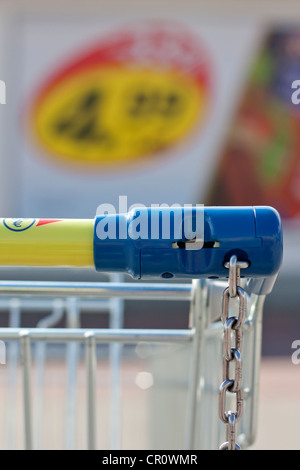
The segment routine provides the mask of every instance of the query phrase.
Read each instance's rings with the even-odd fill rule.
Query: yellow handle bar
[[[55,267],[94,267],[93,250],[93,242],[94,220],[82,219],[0,219],[0,266]]]

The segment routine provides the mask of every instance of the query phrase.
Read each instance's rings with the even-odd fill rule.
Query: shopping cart
[[[266,295],[270,293],[279,271],[282,259],[282,233],[279,215],[273,209],[265,207],[248,208],[195,208],[187,210],[159,208],[153,209],[136,209],[129,214],[98,215],[95,220],[0,219],[0,257],[2,266],[20,266],[91,267],[108,274],[109,279],[104,282],[0,281],[1,300],[11,310],[11,322],[8,328],[0,328],[0,338],[8,349],[7,362],[12,368],[9,385],[14,386],[18,351],[20,346],[22,374],[24,445],[26,449],[37,448],[43,420],[32,421],[34,416],[40,418],[42,411],[42,386],[46,344],[67,344],[69,372],[67,412],[67,449],[74,446],[74,414],[76,410],[74,387],[80,345],[84,345],[85,365],[85,417],[86,447],[93,450],[100,447],[99,435],[104,431],[109,437],[106,446],[110,449],[121,449],[121,370],[123,345],[135,345],[130,351],[147,362],[147,373],[139,374],[139,387],[149,391],[147,402],[149,413],[146,447],[153,449],[245,449],[255,441],[257,422],[257,403],[263,306]],[[159,329],[123,328],[124,302],[128,300],[143,301],[187,302],[189,306],[189,325],[184,329]],[[110,430],[103,429],[104,420],[97,415],[98,401],[97,365],[99,345],[110,344]],[[107,311],[110,317],[110,328],[80,328],[80,309],[93,309]],[[53,313],[33,328],[21,328],[18,321],[21,309],[48,308]],[[37,374],[40,393],[33,397],[32,380],[32,353],[37,357]],[[173,226],[166,236],[163,232],[161,214],[171,216]],[[68,328],[53,327],[60,321],[64,310],[68,310]],[[138,279],[133,283],[118,277],[126,273]],[[198,212],[202,222],[196,230],[192,230]],[[141,227],[145,221],[146,217],[146,236],[141,236]],[[133,441],[128,446],[135,449],[139,444]],[[124,226],[130,236],[124,237]],[[154,220],[159,222],[154,232]]]

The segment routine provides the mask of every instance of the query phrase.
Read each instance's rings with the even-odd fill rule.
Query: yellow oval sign
[[[207,71],[203,65],[201,69],[197,66],[191,67],[191,58],[187,68],[185,63],[166,61],[162,64],[162,58],[153,56],[148,60],[147,67],[141,57],[134,57],[132,47],[139,39],[132,37],[130,46],[121,39],[119,45],[111,49],[106,45],[106,49],[100,48],[65,71],[46,86],[39,95],[34,108],[34,124],[39,139],[48,150],[62,161],[76,162],[86,167],[98,165],[107,166],[140,159],[166,149],[183,139],[204,117],[208,99],[208,86]],[[121,59],[116,51],[120,51],[123,43],[123,55]],[[178,42],[183,48],[183,37]],[[164,36],[163,43],[169,38]]]

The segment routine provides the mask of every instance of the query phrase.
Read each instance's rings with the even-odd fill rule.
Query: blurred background
[[[2,0],[0,4],[0,79],[6,82],[6,105],[0,105],[0,217],[75,218],[93,218],[100,203],[111,203],[118,208],[119,196],[127,196],[128,207],[135,203],[149,204],[271,205],[281,213],[284,230],[284,264],[273,293],[267,298],[264,315],[260,429],[256,446],[300,448],[300,441],[293,430],[299,417],[299,367],[291,364],[292,342],[300,338],[298,287],[300,275],[300,106],[292,103],[292,83],[300,78],[300,9],[297,1],[246,0],[241,1],[213,0],[90,1],[54,0],[50,1]],[[185,328],[189,307],[179,302],[175,307],[144,305],[126,302],[124,316],[124,327]],[[93,272],[1,269],[0,279],[98,280],[99,276]],[[85,315],[82,326],[102,327],[108,324],[104,316]],[[274,431],[272,403],[286,435]],[[24,326],[37,325],[41,312],[26,315]],[[7,326],[8,314],[4,309],[0,317],[2,326]]]

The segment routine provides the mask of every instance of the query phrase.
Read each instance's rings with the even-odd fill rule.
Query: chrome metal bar
[[[140,342],[140,341],[149,342],[169,343],[174,342],[188,342],[192,340],[194,335],[194,331],[190,329],[180,329],[176,330],[160,329],[78,329],[52,328],[46,329],[28,328],[24,329],[20,328],[0,328],[0,339],[6,341],[19,339],[20,335],[24,331],[28,332],[32,341],[43,341],[65,343],[63,342],[75,341],[84,342],[85,333],[93,331],[96,343],[104,343],[119,342],[128,344]]]
[[[4,295],[21,297],[26,296],[45,296],[66,297],[75,296],[79,298],[88,297],[100,298],[119,297],[127,299],[164,300],[191,300],[192,287],[191,283],[183,284],[155,284],[150,283],[146,284],[105,282],[101,283],[85,282],[57,282],[35,281],[0,281],[0,295]]]
[[[46,358],[47,348],[47,342],[37,342],[35,350],[36,376],[35,383],[36,390],[34,411],[35,429],[35,439],[34,446],[36,450],[41,449],[42,439],[42,433],[43,429],[42,425],[44,420],[43,418],[44,404],[44,378]],[[37,324],[36,328],[48,328],[53,327],[63,318],[64,312],[64,303],[62,299],[54,299],[52,302],[52,307],[53,309],[50,315],[41,319]],[[22,306],[23,308],[23,301]]]
[[[76,420],[77,384],[77,378],[79,354],[79,349],[80,345],[76,341],[70,342],[66,345],[67,377],[66,404],[66,450],[72,450],[75,448]],[[75,296],[67,299],[67,331],[69,328],[80,329],[80,311],[78,305],[78,300]]]
[[[86,366],[87,388],[87,446],[88,450],[96,450],[96,370],[97,366],[96,349],[96,345],[95,338],[93,332],[89,332],[85,334],[86,354]]]
[[[12,301],[21,301],[22,313],[32,313],[32,311],[49,311],[49,315],[55,307],[55,303],[58,299],[48,298],[42,298],[37,296],[31,297],[23,297],[20,299],[16,297],[6,297],[0,298],[0,311],[6,310],[10,310],[11,305]],[[87,311],[97,313],[107,313],[110,308],[110,299],[85,298],[78,300],[80,308],[82,312]],[[67,303],[67,299],[61,298],[59,300],[65,305]]]
[[[117,450],[121,448],[121,418],[122,414],[121,405],[121,366],[123,345],[119,343],[113,343],[109,345],[110,377],[110,387],[111,391],[110,406],[110,450]],[[110,298],[110,306],[109,327],[112,329],[119,329],[123,328],[124,314],[124,300],[120,298]],[[122,282],[123,276],[118,274],[114,276],[114,282]]]
[[[195,332],[193,343],[189,384],[188,393],[187,418],[186,433],[186,450],[194,450],[196,445],[195,441],[197,424],[197,417],[199,394],[201,391],[201,374],[203,374],[205,365],[203,363],[204,332],[207,321],[207,283],[202,280],[195,280],[193,283],[193,300],[191,304],[191,317],[190,321]]]
[[[6,450],[13,450],[15,443],[15,430],[16,414],[17,392],[17,383],[19,352],[19,341],[15,341],[10,343],[7,349],[8,353],[8,396],[7,413],[6,420],[7,418],[6,434]],[[20,327],[21,323],[21,302],[17,299],[9,299],[9,327]]]
[[[261,355],[262,339],[263,313],[263,309],[266,296],[251,296],[253,300],[249,307],[249,317],[245,324],[245,330],[244,334],[245,338],[246,353],[248,358],[247,363],[243,365],[245,370],[244,379],[244,388],[247,390],[253,392],[247,398],[247,406],[253,410],[245,424],[240,427],[240,434],[239,439],[241,444],[245,449],[254,443],[257,434],[258,418],[258,407],[253,405],[259,401],[259,382]]]
[[[23,395],[24,417],[25,448],[27,450],[33,450],[32,431],[32,426],[31,391],[30,374],[31,364],[30,341],[30,335],[29,331],[24,329],[19,332],[19,337],[21,344],[21,351],[23,375]]]

